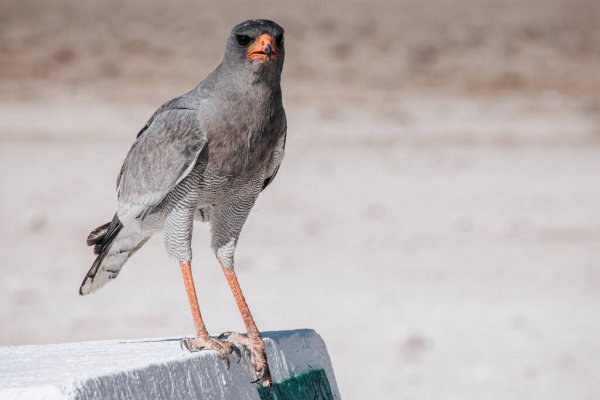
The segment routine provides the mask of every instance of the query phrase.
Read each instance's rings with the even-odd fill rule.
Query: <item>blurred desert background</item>
[[[0,0],[0,345],[188,335],[194,332],[178,264],[167,258],[160,235],[153,238],[126,265],[118,278],[93,296],[79,297],[77,288],[94,259],[84,240],[90,230],[111,219],[116,205],[115,180],[124,157],[139,130],[160,104],[191,89],[220,62],[227,34],[234,24],[255,16],[273,19],[286,28],[286,62],[282,84],[289,125],[286,158],[274,183],[261,196],[242,233],[236,258],[238,277],[261,330],[315,328],[326,340],[343,399],[596,399],[600,398],[600,49],[600,3],[596,0],[499,0],[267,2]],[[244,328],[221,270],[210,250],[206,225],[196,224],[194,240],[194,269],[202,310],[211,333]]]

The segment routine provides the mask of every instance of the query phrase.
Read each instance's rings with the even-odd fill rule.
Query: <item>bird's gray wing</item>
[[[139,134],[127,155],[117,181],[118,201],[118,218],[124,224],[158,205],[173,188],[190,173],[207,141],[206,134],[201,130],[197,109],[175,108],[167,108],[163,107],[156,112]]]
[[[284,156],[285,152],[285,146],[287,133],[285,129],[283,133],[276,144],[267,167],[267,171],[265,175],[265,179],[262,186],[263,191],[274,179],[278,171]]]

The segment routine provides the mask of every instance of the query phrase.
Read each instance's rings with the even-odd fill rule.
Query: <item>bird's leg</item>
[[[183,338],[181,344],[192,352],[208,349],[214,350],[218,353],[220,358],[225,359],[228,367],[229,363],[227,356],[233,352],[237,352],[238,358],[242,357],[240,351],[233,343],[220,339],[211,338],[206,328],[201,315],[195,288],[191,269],[191,265],[189,261],[181,261],[180,264],[183,276],[184,283],[196,329],[196,336],[193,338]]]
[[[219,338],[224,338],[229,342],[236,345],[241,345],[250,350],[252,357],[252,361],[258,376],[255,383],[261,383],[265,386],[270,386],[271,382],[271,377],[267,360],[264,341],[255,323],[249,308],[244,297],[236,275],[233,266],[228,267],[219,259],[222,268],[243,319],[247,332],[247,337],[238,333],[228,332],[222,334]]]

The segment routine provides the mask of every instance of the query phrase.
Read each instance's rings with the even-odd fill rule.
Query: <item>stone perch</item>
[[[325,343],[315,331],[307,329],[289,331],[265,332],[264,336],[273,382],[271,393],[251,382],[254,378],[247,353],[238,364],[236,355],[231,355],[231,368],[212,351],[193,353],[180,349],[180,338],[99,341],[75,343],[0,347],[0,399],[75,399],[79,400],[98,399],[191,399],[214,400],[221,399],[244,400],[266,399],[279,400],[339,400],[340,397]]]

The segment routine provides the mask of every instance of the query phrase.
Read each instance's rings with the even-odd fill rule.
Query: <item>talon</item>
[[[193,339],[189,338],[185,338],[180,341],[180,349],[181,347],[182,351],[184,346],[186,350],[190,352],[197,352],[202,350],[206,348],[206,346],[195,347],[195,345],[188,343]]]
[[[187,342],[187,338],[183,338],[180,342],[180,347],[183,351],[183,347],[185,347],[187,351],[191,351]]]
[[[216,338],[220,339],[223,339],[231,335],[232,332],[228,331],[222,333]]]
[[[236,345],[232,344],[232,352],[236,354],[238,356],[237,365],[241,361],[242,355],[240,350]]]
[[[239,363],[242,359],[247,357],[255,369],[255,377],[256,379],[251,382],[261,384],[265,387],[270,385],[271,378],[264,347],[264,343],[260,337],[256,338],[249,338],[245,335],[235,332],[224,332],[219,336],[219,340],[224,340],[221,338],[226,338],[224,342],[228,344],[228,349],[231,353],[235,353],[238,357],[237,363]]]
[[[255,380],[250,383],[256,384],[257,383],[262,383],[263,379],[265,375],[266,370],[267,369],[263,368],[258,372],[258,378]]]

